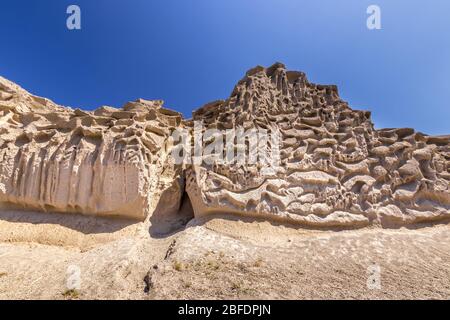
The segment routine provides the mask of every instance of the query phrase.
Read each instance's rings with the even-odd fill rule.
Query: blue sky
[[[126,102],[140,97],[148,99],[164,99],[167,107],[180,111],[188,117],[193,110],[210,101],[228,97],[234,85],[244,74],[246,70],[256,65],[270,65],[276,61],[284,62],[289,69],[305,71],[310,81],[325,84],[337,84],[342,98],[354,108],[371,110],[376,127],[411,127],[429,134],[450,134],[450,0],[421,1],[411,0],[310,0],[160,0],[16,0],[2,2],[0,6],[0,75],[18,83],[32,93],[49,98],[60,104],[91,110],[102,105],[121,106]],[[66,28],[66,7],[75,3],[81,7],[82,30],[71,31]],[[382,30],[368,30],[366,26],[366,9],[371,3],[381,7]]]

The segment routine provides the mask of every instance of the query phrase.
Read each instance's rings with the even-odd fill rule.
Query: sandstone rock
[[[252,165],[227,164],[225,168],[203,165],[187,167],[187,191],[191,198],[196,216],[212,213],[236,214],[281,219],[317,226],[348,226],[364,224],[376,224],[385,222],[403,224],[450,217],[449,194],[450,146],[448,137],[430,137],[408,128],[375,130],[371,121],[369,112],[353,110],[339,98],[336,86],[316,85],[307,81],[305,74],[287,71],[282,64],[278,63],[268,68],[257,67],[249,71],[237,85],[228,99],[204,106],[193,113],[193,121],[202,121],[206,128],[218,128],[241,127],[259,129],[263,128],[282,133],[280,166],[271,168],[270,174],[265,175],[262,170],[252,170]],[[222,187],[218,189],[211,188],[204,182],[213,179]],[[429,215],[429,206],[423,207],[424,200],[431,203],[436,215]],[[301,186],[302,191],[294,195],[290,190]],[[269,187],[275,183],[278,187],[269,191]],[[411,215],[411,210],[424,213]]]
[[[10,210],[15,208],[96,215],[119,216],[142,220],[153,215],[163,220],[165,216],[176,215],[180,208],[192,208],[196,217],[214,214],[248,216],[318,227],[357,227],[371,225],[389,226],[450,218],[450,136],[431,137],[408,128],[375,130],[368,111],[353,110],[339,96],[336,86],[309,83],[304,73],[288,71],[280,62],[268,68],[259,66],[249,70],[237,84],[228,99],[211,102],[194,112],[192,120],[183,120],[179,113],[163,108],[162,100],[150,101],[141,99],[128,103],[121,109],[104,106],[94,111],[75,110],[60,106],[47,99],[34,96],[7,80],[0,77],[0,206]],[[218,153],[236,155],[240,150],[244,150],[242,161],[220,161],[210,154],[196,155],[193,162],[178,163],[172,153],[176,147],[172,135],[175,130],[184,130],[190,133],[187,150],[195,155],[196,140],[192,136],[207,134],[199,143],[203,150],[211,148],[219,137],[228,142],[219,147]],[[276,133],[281,140],[261,139],[227,140],[231,130],[267,132],[272,138]],[[200,133],[195,126],[201,123]],[[258,161],[248,162],[254,156]]]
[[[46,99],[35,97],[11,82],[0,77],[0,92],[10,95],[7,102],[0,101],[0,122],[1,126],[0,147],[0,202],[3,207],[31,209],[45,211],[72,212],[95,215],[121,216],[143,220],[156,206],[164,190],[173,187],[176,180],[181,178],[181,167],[174,164],[169,158],[170,152],[167,140],[173,129],[181,124],[181,114],[161,108],[163,102],[140,100],[126,104],[123,109],[104,107],[91,112],[61,107]],[[181,183],[177,196],[171,203],[176,206],[184,189]]]

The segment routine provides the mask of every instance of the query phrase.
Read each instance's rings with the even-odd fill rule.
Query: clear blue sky
[[[446,0],[309,0],[163,0],[13,0],[0,3],[0,74],[35,94],[48,97],[60,104],[92,110],[101,105],[122,106],[125,102],[139,98],[166,100],[167,107],[180,111],[189,117],[192,110],[210,101],[228,97],[234,85],[248,69],[256,65],[269,65],[276,61],[284,62],[288,68],[306,72],[310,81],[325,84],[338,84],[341,96],[354,108],[371,110],[376,127],[412,127],[429,134],[450,134],[450,1]],[[71,4],[79,4],[82,14],[82,31],[69,31],[66,27],[66,7]],[[372,3],[381,7],[382,30],[368,30],[366,26],[366,9]]]

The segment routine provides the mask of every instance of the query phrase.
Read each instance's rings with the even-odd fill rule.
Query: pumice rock
[[[7,80],[0,78],[0,204],[5,208],[16,208],[42,211],[69,212],[93,215],[118,216],[142,220],[156,207],[164,190],[171,188],[176,199],[171,202],[177,211],[183,190],[180,166],[175,166],[168,158],[169,153],[167,139],[173,129],[181,124],[181,117],[179,113],[162,108],[163,101],[139,100],[127,103],[121,110],[105,106],[91,112],[61,107],[47,99],[34,96]]]
[[[268,68],[257,67],[248,71],[245,76],[236,86],[228,99],[208,104],[193,113],[193,120],[202,122],[205,130],[212,128],[224,129],[231,128],[268,128],[281,132],[280,164],[274,168],[275,172],[264,174],[259,165],[226,164],[222,165],[191,165],[186,172],[187,189],[196,216],[216,213],[245,215],[300,223],[311,226],[324,227],[336,226],[349,227],[372,225],[391,226],[450,218],[450,136],[431,137],[408,128],[375,130],[370,118],[370,112],[351,109],[348,104],[340,99],[336,86],[311,84],[302,72],[287,71],[283,64],[277,63]]]
[[[368,111],[353,110],[339,97],[337,86],[311,84],[303,72],[289,71],[279,62],[268,68],[259,66],[249,70],[236,86],[228,99],[209,103],[193,113],[192,120],[183,120],[180,114],[162,107],[162,101],[138,100],[127,104],[121,109],[102,107],[94,111],[75,110],[60,106],[47,99],[34,96],[7,80],[0,77],[0,208],[110,216],[121,216],[140,220],[157,215],[162,219],[192,206],[196,217],[218,214],[254,217],[286,223],[295,223],[310,227],[339,227],[348,228],[370,226],[386,227],[441,220],[450,218],[450,136],[431,137],[408,128],[375,130]],[[212,129],[227,135],[229,130],[253,130],[278,134],[278,141],[260,139],[256,145],[231,139],[231,145],[219,145],[219,154],[244,149],[250,158],[250,151],[277,151],[277,161],[248,163],[237,161],[208,162],[210,155],[201,154],[197,162],[178,163],[172,153],[174,146],[173,132],[180,129],[201,135]],[[208,137],[200,141],[203,150],[212,143]],[[189,141],[189,148],[195,148],[196,142]],[[200,122],[201,132],[195,130]]]

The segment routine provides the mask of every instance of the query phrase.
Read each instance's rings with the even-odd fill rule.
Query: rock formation
[[[97,215],[115,215],[138,219],[143,219],[153,211],[160,199],[161,194],[167,189],[173,190],[170,195],[176,200],[169,202],[177,211],[183,188],[180,167],[170,162],[167,138],[173,129],[181,124],[181,117],[179,113],[162,108],[162,101],[151,101],[141,100],[127,103],[121,110],[105,106],[91,112],[61,107],[46,99],[34,96],[7,80],[0,77],[0,202],[4,207],[21,208],[44,211],[70,212]]]
[[[191,198],[196,216],[214,212],[234,213],[301,222],[312,226],[350,226],[374,224],[404,224],[450,217],[450,137],[431,137],[407,128],[374,130],[369,112],[353,110],[339,98],[336,85],[317,85],[308,82],[304,73],[288,71],[278,62],[269,68],[257,67],[248,71],[246,75],[237,85],[228,99],[210,104],[193,113],[193,120],[203,121],[205,128],[267,128],[281,132],[280,163],[273,172],[265,174],[258,165],[241,165],[237,164],[193,166],[187,170],[187,190]]]
[[[257,67],[248,71],[244,78],[240,80],[227,100],[210,103],[194,112],[192,120],[182,120],[180,114],[162,108],[162,101],[140,100],[126,104],[122,109],[103,107],[91,112],[61,107],[46,99],[34,96],[0,77],[0,203],[4,206],[46,211],[71,212],[95,215],[118,215],[142,220],[152,215],[157,205],[163,204],[166,213],[176,213],[188,195],[196,216],[219,213],[252,216],[318,227],[357,227],[370,225],[391,226],[450,218],[450,136],[431,137],[408,128],[375,130],[370,119],[370,112],[354,110],[339,98],[336,86],[310,84],[304,73],[286,70],[282,64],[277,63],[268,68]],[[185,129],[195,133],[194,123],[201,123],[204,130],[266,130],[280,135],[280,145],[275,147],[272,140],[258,141],[257,149],[279,150],[279,163],[265,167],[261,162],[252,163],[228,162],[179,164],[175,161],[171,153],[174,144],[171,134],[178,129]],[[234,140],[230,150],[248,147]],[[209,140],[204,138],[201,143],[204,148],[208,146]]]

